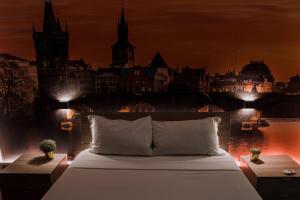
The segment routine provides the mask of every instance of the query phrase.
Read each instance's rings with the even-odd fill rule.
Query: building
[[[198,92],[203,93],[209,92],[210,83],[209,82],[209,76],[210,75],[206,74],[206,69],[204,68],[199,68],[195,69],[195,71],[198,76]]]
[[[38,86],[38,79],[36,63],[32,61],[30,61],[26,59],[15,56],[8,54],[3,53],[5,54],[0,54],[0,58],[4,61],[9,62],[7,63],[12,63],[18,66],[19,69],[24,71],[23,75],[24,74],[30,78],[33,82],[33,85],[37,90]]]
[[[121,68],[125,67],[129,65],[133,66],[134,64],[134,54],[135,48],[130,42],[128,38],[128,23],[125,16],[124,5],[125,4],[122,4],[122,8],[121,15],[118,21],[117,37],[118,35],[117,41],[112,47],[112,62],[111,67],[116,68]]]
[[[121,92],[123,93],[139,95],[145,93],[149,93],[154,91],[154,78],[153,80],[154,74],[154,70],[153,70],[149,67],[137,66],[133,66],[135,67],[128,68],[124,68],[121,73]]]
[[[173,75],[172,81],[170,87],[170,91],[172,92],[185,93],[196,93],[200,91],[200,86],[201,84],[201,88],[206,87],[204,83],[200,83],[205,80],[205,69],[193,69],[188,66],[183,67],[185,68],[177,67],[176,71],[173,71]]]
[[[290,78],[289,82],[287,84],[287,92],[290,93],[300,93],[300,78],[299,74],[296,75]]]
[[[237,76],[235,71],[229,71],[224,74],[220,74],[218,73],[211,77],[210,82],[210,91],[213,92],[225,92],[234,93],[238,89]]]
[[[168,92],[170,84],[171,76],[171,70],[168,66],[163,58],[159,52],[157,52],[154,57],[149,66],[136,66],[128,68],[121,69],[121,93],[133,94],[154,93],[161,93]]]
[[[246,92],[250,93],[254,90],[255,90],[259,93],[269,93],[273,91],[274,83],[274,78],[269,68],[264,62],[265,61],[251,61],[250,63],[243,67],[240,73],[239,82],[240,88],[238,88],[244,92]],[[255,89],[252,87],[256,87]]]
[[[105,95],[116,94],[120,93],[120,82],[121,76],[120,78],[121,69],[113,68],[107,68],[105,69],[98,69],[95,76],[95,94],[98,95]]]
[[[286,83],[284,82],[276,82],[274,86],[274,90],[272,91],[279,93],[284,93],[286,90]]]
[[[79,89],[78,92],[78,96],[84,97],[85,96],[89,96],[93,95],[95,90],[94,87],[94,80],[95,72],[92,68],[90,64],[88,64],[82,59],[78,60],[70,60],[68,64],[68,68],[70,72],[71,76],[73,76],[76,81],[77,87]]]
[[[37,78],[37,74],[36,67],[34,63],[25,59],[10,55],[11,54],[0,54],[0,92],[2,98],[10,99],[10,101],[14,101],[18,100],[20,104],[23,103],[25,104],[32,103],[37,94],[38,85]]]
[[[162,93],[164,92],[168,92],[169,88],[170,80],[170,69],[163,58],[159,52],[157,52],[152,61],[150,64],[149,69],[151,71],[153,71],[153,77],[154,85],[153,92],[158,92]]]
[[[69,36],[68,27],[64,30],[62,29],[60,21],[55,15],[53,7],[51,0],[45,0],[44,11],[43,27],[42,31],[36,31],[35,26],[33,26],[33,31],[32,35],[36,52],[36,61],[38,76],[39,88],[40,96],[45,97],[52,97],[56,98],[58,94],[54,94],[58,91],[63,89],[55,87],[62,87],[65,89],[67,88],[70,81],[67,67],[69,58]]]
[[[274,79],[272,74],[268,66],[262,61],[251,61],[250,63],[243,67],[240,73],[238,74],[234,71],[229,71],[224,74],[216,74],[212,77],[210,77],[209,84],[209,91],[214,92],[218,92],[241,93],[269,93],[273,91],[274,85]]]

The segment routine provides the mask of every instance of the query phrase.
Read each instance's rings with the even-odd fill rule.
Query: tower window
[[[140,75],[140,71],[139,70],[135,70],[134,73],[134,75],[139,76]]]

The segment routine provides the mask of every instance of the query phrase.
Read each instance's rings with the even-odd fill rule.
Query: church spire
[[[122,0],[122,4],[121,15],[119,19],[118,28],[118,35],[119,39],[127,39],[128,37],[128,24],[126,20],[125,11],[124,0]]]
[[[125,24],[126,22],[125,14],[124,5],[124,0],[122,0],[122,4],[121,15],[121,24]]]
[[[46,33],[52,32],[56,32],[56,29],[57,27],[55,15],[51,0],[45,0],[44,13],[43,30],[43,32],[48,32]]]
[[[135,47],[129,42],[128,37],[128,24],[126,18],[125,11],[124,0],[122,0],[122,3],[121,14],[118,18],[118,24],[117,33],[118,37],[117,41],[112,47],[112,66],[115,67],[123,67],[129,64],[129,65],[133,65],[134,63],[134,53]]]
[[[56,22],[57,28],[57,32],[62,32],[62,29],[61,24],[59,18],[57,18],[57,24]]]

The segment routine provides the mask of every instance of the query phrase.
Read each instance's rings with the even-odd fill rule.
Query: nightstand
[[[283,155],[279,155],[277,156],[260,156],[260,162],[254,163],[250,161],[250,156],[241,156],[241,168],[250,181],[264,200],[300,200],[300,166],[293,160],[289,156]],[[286,169],[290,169],[295,170],[296,174],[294,175],[284,175],[282,171]]]
[[[8,166],[10,164],[8,163],[0,163],[0,170],[1,170]]]
[[[0,183],[2,195],[3,200],[28,199],[33,200],[37,200],[42,198],[42,197],[68,166],[67,161],[67,154],[55,154],[55,158],[52,160],[48,160],[41,154],[24,154],[11,164],[4,169],[0,171]]]

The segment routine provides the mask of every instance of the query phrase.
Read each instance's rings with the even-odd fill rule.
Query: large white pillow
[[[91,149],[90,151],[94,153],[114,155],[133,155],[148,156],[152,155],[152,127],[151,116],[149,116],[132,121],[122,120],[112,120],[101,116],[92,115],[88,116],[90,121],[91,125],[92,138]]]
[[[201,119],[197,120],[177,121],[152,121],[153,131],[153,139],[154,149],[153,151],[154,155],[218,155],[220,150],[219,146],[218,133],[218,125],[222,119],[218,117],[211,117],[209,118]]]

